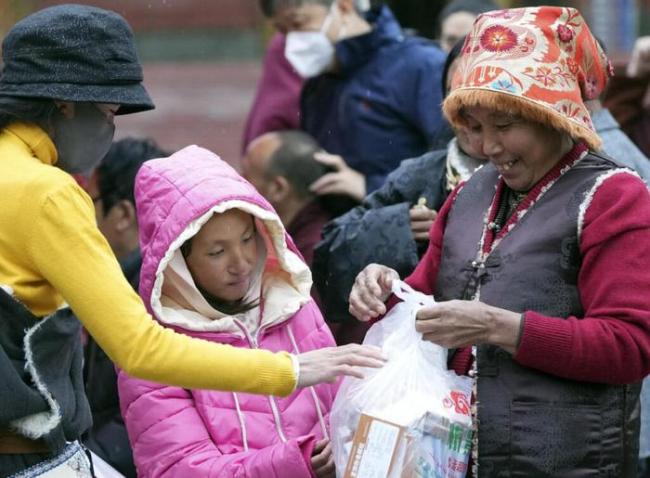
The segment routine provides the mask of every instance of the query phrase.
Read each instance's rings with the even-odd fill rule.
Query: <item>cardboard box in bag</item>
[[[344,478],[434,478],[438,477],[455,478],[465,477],[467,470],[467,462],[471,447],[472,430],[470,423],[456,422],[434,413],[428,413],[410,427],[401,426],[392,422],[361,413],[358,426],[353,439]]]
[[[409,442],[405,427],[374,417],[362,413],[353,440],[344,478],[385,478],[391,476],[403,476],[404,456]]]

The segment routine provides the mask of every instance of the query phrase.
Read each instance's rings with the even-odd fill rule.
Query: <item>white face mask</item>
[[[302,78],[309,78],[317,76],[325,71],[333,64],[335,51],[334,47],[325,33],[331,24],[333,12],[331,8],[320,30],[321,31],[293,31],[288,33],[286,39],[285,52],[285,56],[289,62]]]

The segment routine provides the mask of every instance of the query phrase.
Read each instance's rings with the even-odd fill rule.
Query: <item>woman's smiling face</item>
[[[462,115],[467,125],[468,134],[472,143],[480,145],[483,154],[496,168],[511,189],[523,192],[531,189],[553,168],[572,147],[571,141],[567,141],[564,133],[523,119],[519,117],[480,106],[463,107]]]

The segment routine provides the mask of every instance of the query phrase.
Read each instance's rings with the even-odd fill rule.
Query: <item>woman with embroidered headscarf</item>
[[[459,66],[443,108],[451,124],[467,126],[490,162],[452,192],[430,231],[430,248],[407,282],[416,289],[434,295],[439,304],[419,311],[416,327],[427,339],[452,349],[449,367],[475,377],[475,421],[477,428],[472,449],[473,476],[635,476],[638,452],[639,382],[650,370],[650,194],[638,175],[593,152],[601,145],[582,99],[596,98],[607,82],[610,65],[578,11],[564,7],[533,7],[489,12],[479,16],[465,44]],[[395,299],[389,300],[390,285],[398,273],[384,266],[371,265],[359,274],[349,300],[352,314],[364,321],[382,315]]]

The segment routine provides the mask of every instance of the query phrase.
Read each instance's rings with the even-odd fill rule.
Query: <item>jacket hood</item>
[[[140,280],[140,293],[149,311],[162,323],[192,331],[243,334],[238,322],[251,331],[262,325],[280,322],[289,318],[310,299],[311,273],[303,261],[272,206],[244,179],[230,166],[213,153],[197,146],[189,146],[166,158],[147,161],[141,168],[136,178],[135,194],[140,233],[142,264]],[[254,217],[259,239],[257,273],[246,296],[247,299],[259,299],[261,306],[233,317],[211,307],[198,290],[191,276],[180,251],[180,246],[188,239],[194,236],[215,213],[221,213],[234,208],[241,209]]]

